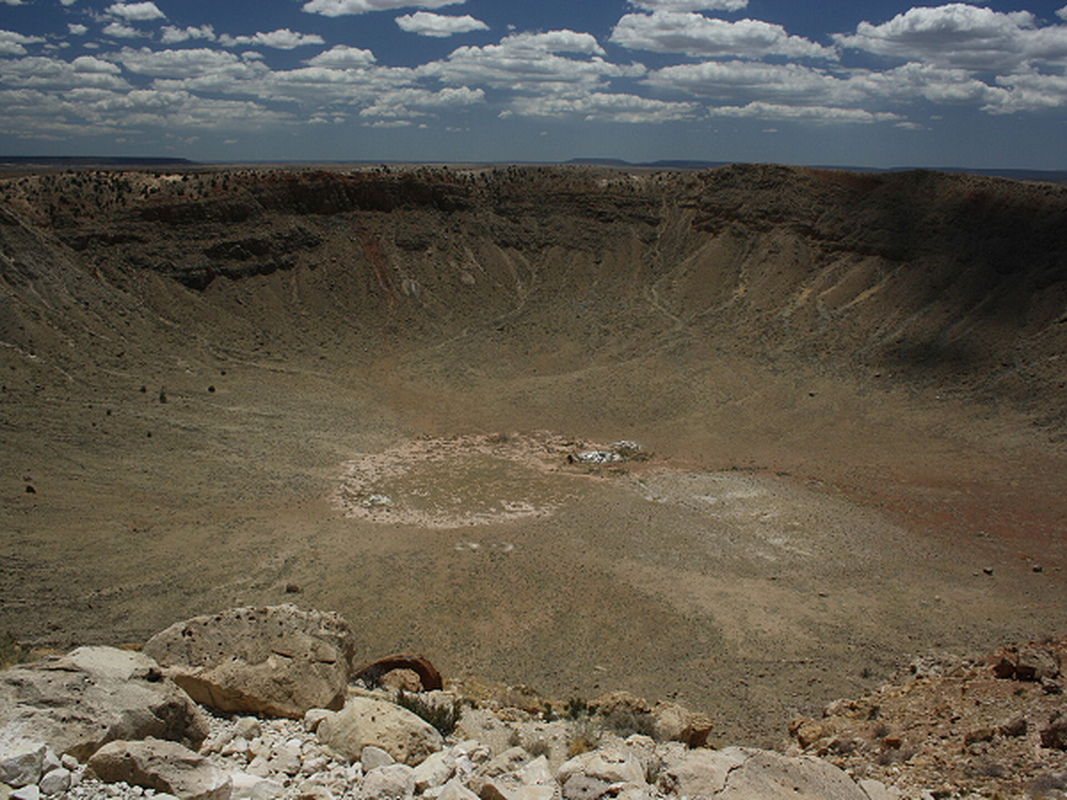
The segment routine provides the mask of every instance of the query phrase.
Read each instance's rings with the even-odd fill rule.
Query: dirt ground
[[[641,290],[621,318],[601,310],[600,355],[581,357],[556,315],[532,311],[524,323],[453,325],[440,337],[416,337],[368,324],[340,328],[321,269],[313,279],[300,270],[215,284],[198,294],[164,277],[129,278],[115,304],[84,312],[117,319],[147,304],[155,327],[135,326],[123,339],[63,334],[33,350],[10,335],[1,349],[0,438],[0,628],[26,642],[63,649],[82,643],[138,643],[178,619],[236,605],[289,603],[341,612],[356,630],[365,658],[408,649],[424,653],[447,675],[526,684],[550,697],[591,697],[615,689],[676,701],[714,717],[718,743],[781,744],[791,717],[816,714],[831,699],[864,694],[916,655],[932,649],[968,654],[1067,631],[1067,454],[1017,408],[875,375],[859,378],[804,361],[747,356],[663,315],[663,297]],[[286,334],[250,333],[241,314],[303,293],[306,303]],[[622,441],[641,445],[623,460],[600,465],[569,462],[567,456]],[[103,285],[119,285],[104,263]],[[313,304],[310,280],[323,282]]]

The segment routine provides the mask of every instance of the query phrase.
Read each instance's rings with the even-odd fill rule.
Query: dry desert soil
[[[779,745],[793,716],[814,714],[831,699],[866,693],[915,656],[935,649],[966,655],[1067,631],[1067,190],[1063,186],[924,172],[876,175],[742,164],[706,172],[630,174],[581,168],[63,171],[0,175],[0,630],[36,646],[138,643],[176,620],[237,605],[291,603],[341,612],[352,624],[368,659],[398,650],[423,652],[447,675],[526,684],[550,697],[590,697],[619,688],[710,713],[719,742]],[[594,449],[618,454],[618,461],[581,457]]]

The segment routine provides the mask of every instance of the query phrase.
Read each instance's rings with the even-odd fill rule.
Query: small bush
[[[573,697],[567,700],[562,713],[563,718],[574,721],[589,717],[595,713],[596,709],[595,705],[591,705],[581,698]]]
[[[14,635],[9,632],[0,634],[0,669],[5,669],[9,667],[30,662],[36,660],[30,650],[20,645]]]
[[[412,712],[438,730],[441,735],[446,737],[453,732],[462,714],[464,702],[457,699],[449,703],[435,704],[429,703],[418,696],[407,694],[401,690],[397,695],[396,704]]]
[[[635,733],[654,738],[655,732],[655,727],[652,715],[647,713],[636,713],[620,708],[616,708],[604,718],[604,726],[621,737],[625,738]]]
[[[595,750],[599,744],[602,732],[599,726],[590,716],[586,715],[576,721],[573,729],[574,734],[568,746],[568,758],[572,758],[583,753]]]

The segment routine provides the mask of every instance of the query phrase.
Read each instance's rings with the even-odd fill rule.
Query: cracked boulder
[[[660,780],[660,787],[665,793],[691,797],[698,796],[720,800],[866,800],[870,797],[845,772],[825,761],[810,757],[788,757],[769,751],[737,747],[730,747],[720,751],[699,750],[691,751],[665,771]]]
[[[166,673],[197,702],[220,711],[301,719],[310,708],[340,709],[344,703],[354,647],[353,635],[347,622],[336,613],[304,610],[289,604],[272,607],[239,608],[182,621],[151,637],[143,651],[163,665]]]
[[[115,739],[138,739],[150,736],[184,742],[194,747],[199,746],[208,733],[207,722],[199,708],[172,682],[164,677],[157,663],[142,654],[109,647],[81,647],[68,654],[0,672],[0,754],[15,752],[22,743],[47,744],[55,753],[71,755],[80,760],[86,759],[105,743]]]

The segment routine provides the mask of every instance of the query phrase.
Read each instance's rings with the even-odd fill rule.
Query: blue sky
[[[0,0],[0,153],[11,155],[170,155],[206,161],[291,160],[426,161],[563,161],[584,156],[638,161],[680,159],[852,165],[1067,169],[1067,4],[1039,0],[918,6],[887,0],[536,0],[132,0]]]

